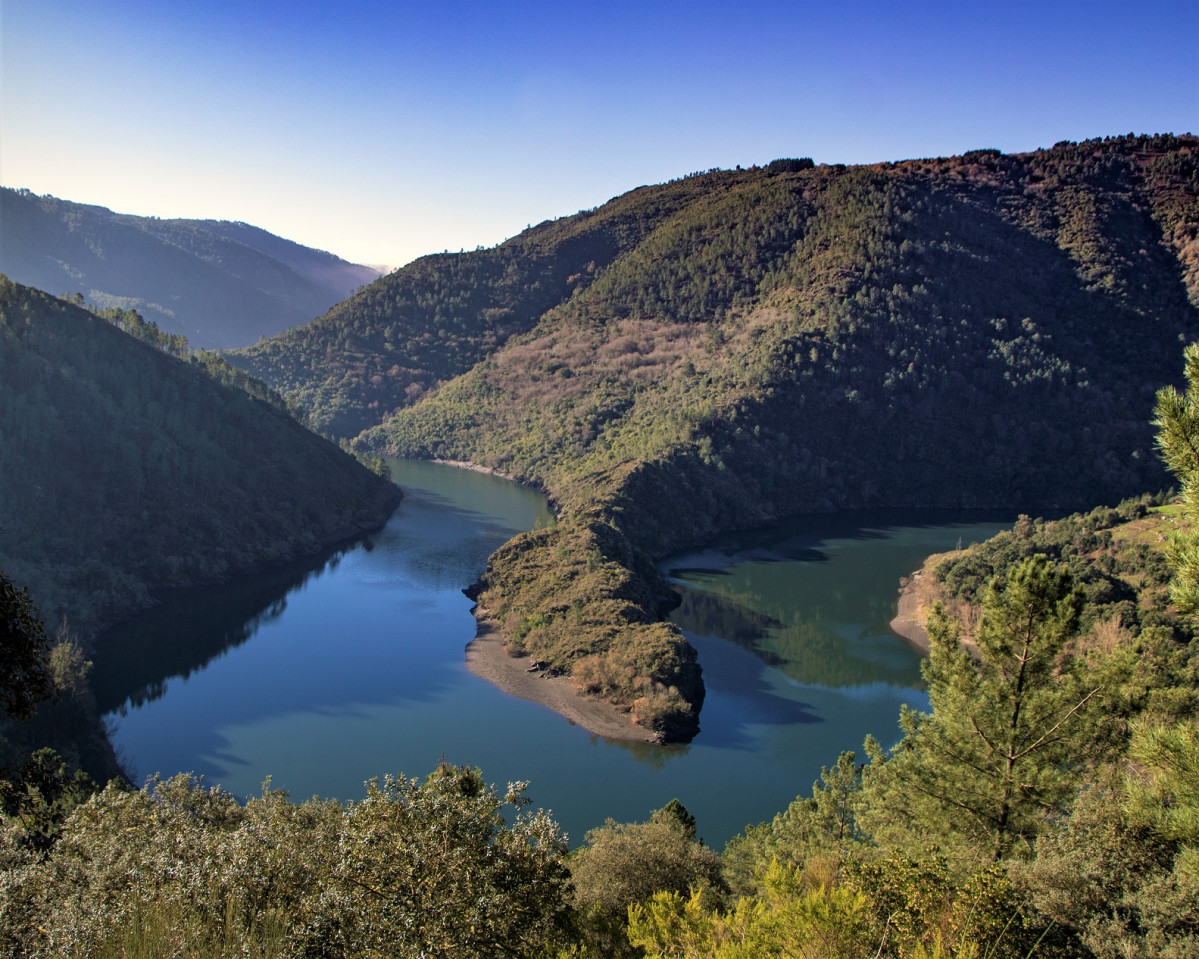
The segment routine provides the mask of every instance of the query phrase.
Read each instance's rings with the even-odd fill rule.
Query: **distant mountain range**
[[[377,270],[347,262],[331,254],[307,248],[244,223],[235,222],[139,217],[6,187],[0,189],[0,271],[13,280],[57,295],[82,293],[88,303],[100,307],[133,308],[166,331],[185,335],[193,347],[224,349],[242,347],[309,321],[380,275]]]

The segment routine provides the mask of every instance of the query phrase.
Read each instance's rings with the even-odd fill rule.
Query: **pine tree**
[[[1043,812],[1060,808],[1074,791],[1080,771],[1098,759],[1107,746],[1087,734],[1088,713],[1097,703],[1100,689],[1085,687],[1065,646],[1077,629],[1080,597],[1067,570],[1038,554],[1020,563],[1005,578],[995,577],[987,591],[976,636],[977,657],[961,647],[958,628],[939,609],[930,620],[931,653],[923,668],[933,712],[926,715],[906,707],[900,720],[906,736],[885,763],[877,749],[868,787],[873,793],[870,828],[885,830],[890,825],[950,850],[964,845],[973,857],[1000,859],[1029,844],[1039,829]]]
[[[1157,443],[1164,462],[1181,483],[1184,527],[1175,531],[1167,540],[1167,552],[1175,574],[1170,596],[1180,611],[1189,614],[1199,613],[1199,532],[1199,455],[1199,344],[1190,344],[1184,351],[1184,367],[1187,383],[1186,392],[1180,393],[1172,386],[1158,390],[1154,424],[1158,430]]]

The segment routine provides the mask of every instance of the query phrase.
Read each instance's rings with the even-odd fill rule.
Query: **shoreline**
[[[655,743],[659,742],[657,734],[633,723],[627,710],[601,699],[580,695],[569,677],[528,671],[528,657],[512,657],[507,654],[503,637],[494,621],[479,617],[476,636],[466,647],[466,666],[472,674],[494,685],[504,693],[537,703],[559,714],[574,725],[579,725],[592,734],[610,739]]]
[[[917,589],[925,572],[923,566],[904,579],[900,588],[896,616],[890,621],[889,628],[896,634],[926,655],[931,651],[931,640],[920,616]]]
[[[563,717],[573,725],[581,726],[593,735],[609,739],[637,742],[661,743],[661,735],[636,724],[630,718],[628,708],[594,697],[580,694],[569,676],[555,676],[541,671],[529,672],[529,658],[508,656],[506,641],[494,620],[488,618],[484,610],[475,607],[476,635],[465,647],[465,664],[471,674],[488,682],[506,694],[539,704]],[[514,476],[496,469],[467,461],[438,458],[431,461],[439,464],[494,476],[522,485],[528,485]],[[464,591],[472,596],[472,588]]]
[[[468,461],[444,459],[433,459],[429,462],[498,477],[523,486],[530,486],[513,475]]]

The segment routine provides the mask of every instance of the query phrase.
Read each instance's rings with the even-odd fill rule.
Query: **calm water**
[[[116,748],[138,776],[191,770],[239,795],[256,794],[267,776],[299,800],[314,795],[359,799],[365,779],[392,771],[422,777],[442,759],[476,765],[496,784],[529,779],[534,804],[550,809],[575,842],[606,818],[637,821],[676,796],[697,816],[701,835],[716,848],[749,823],[767,819],[812,786],[822,764],[832,764],[842,749],[859,749],[866,733],[894,740],[900,703],[923,704],[917,655],[889,631],[899,577],[918,566],[926,554],[987,537],[1004,525],[933,514],[867,514],[781,524],[769,530],[727,538],[662,564],[685,597],[674,617],[698,649],[708,691],[699,735],[690,745],[661,748],[603,740],[536,704],[506,696],[465,669],[463,651],[475,630],[464,588],[477,579],[489,554],[512,534],[550,520],[542,496],[490,476],[426,463],[400,462],[393,467],[407,498],[374,541],[311,565],[284,570],[218,590],[192,591],[102,638],[93,677],[102,708],[114,723]]]

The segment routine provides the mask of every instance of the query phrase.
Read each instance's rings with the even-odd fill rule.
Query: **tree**
[[[1016,879],[1027,887],[1039,912],[1075,932],[1098,959],[1177,959],[1194,956],[1199,948],[1199,727],[1193,721],[1166,725],[1135,723],[1127,762],[1115,767],[1082,790],[1068,815],[1054,819],[1049,830],[1038,840],[1036,860],[1015,871]]]
[[[57,841],[41,856],[30,855],[9,841],[10,831],[0,830],[0,955],[274,956],[437,957],[444,959],[554,955],[569,937],[565,845],[558,827],[544,812],[531,813],[520,783],[501,793],[486,785],[478,771],[444,764],[424,782],[399,776],[369,783],[365,800],[350,804],[314,799],[298,805],[264,785],[263,795],[243,805],[230,794],[185,774],[133,791],[114,783],[67,815]],[[46,754],[42,772],[60,780],[65,773]]]
[[[1005,578],[994,578],[986,593],[976,636],[978,659],[961,647],[958,629],[938,606],[928,625],[933,647],[922,669],[929,688],[931,715],[905,708],[900,720],[906,736],[886,762],[874,744],[875,762],[867,771],[871,803],[866,817],[876,833],[898,826],[897,839],[905,831],[951,851],[998,860],[1027,845],[1039,830],[1042,812],[1061,808],[1077,785],[1079,770],[1103,758],[1110,745],[1087,735],[1088,711],[1098,703],[1099,688],[1085,686],[1066,645],[1077,630],[1080,597],[1067,570],[1038,554],[1016,565]]]
[[[862,837],[857,821],[861,804],[861,771],[851,750],[841,753],[834,768],[822,767],[820,780],[814,782],[811,797],[800,796],[769,822],[747,827],[744,833],[731,839],[722,853],[723,873],[733,891],[739,894],[755,893],[772,862],[800,869],[811,886],[836,882],[841,867]]]
[[[649,959],[738,959],[776,957],[790,959],[853,959],[874,954],[878,941],[872,934],[868,901],[863,895],[850,889],[820,887],[809,891],[796,872],[774,862],[765,874],[759,897],[741,899],[727,913],[709,908],[698,891],[686,897],[676,892],[661,892],[645,903],[629,908],[629,939]]]
[[[0,570],[0,711],[15,719],[27,719],[32,715],[37,703],[51,695],[54,687],[49,665],[50,641],[24,587],[18,587]]]
[[[413,955],[462,956],[537,955],[559,942],[565,928],[567,875],[561,861],[567,847],[556,824],[544,812],[528,813],[524,782],[510,785],[504,796],[487,786],[478,770],[443,763],[424,783],[395,776],[368,783],[366,799],[347,808],[333,880],[307,924],[309,955],[331,950],[337,954],[370,956]]]
[[[16,826],[15,834],[23,844],[42,851],[49,848],[58,836],[63,822],[72,809],[96,791],[95,783],[81,770],[70,770],[53,749],[44,747],[34,752],[27,762],[0,780],[0,823],[9,818]]]
[[[631,906],[649,900],[655,893],[670,892],[686,896],[694,889],[709,904],[721,903],[726,887],[721,876],[719,857],[696,839],[693,818],[677,800],[652,814],[648,822],[618,823],[612,820],[586,833],[584,845],[573,853],[569,863],[575,902],[586,926],[586,936],[601,954],[610,955],[627,952],[624,927]]]
[[[1157,446],[1166,465],[1180,481],[1182,489],[1182,509],[1187,525],[1168,538],[1167,549],[1175,577],[1171,589],[1171,598],[1180,611],[1189,614],[1199,614],[1199,491],[1199,343],[1192,343],[1184,349],[1184,370],[1188,386],[1182,394],[1170,385],[1158,391],[1154,424],[1157,428]]]

